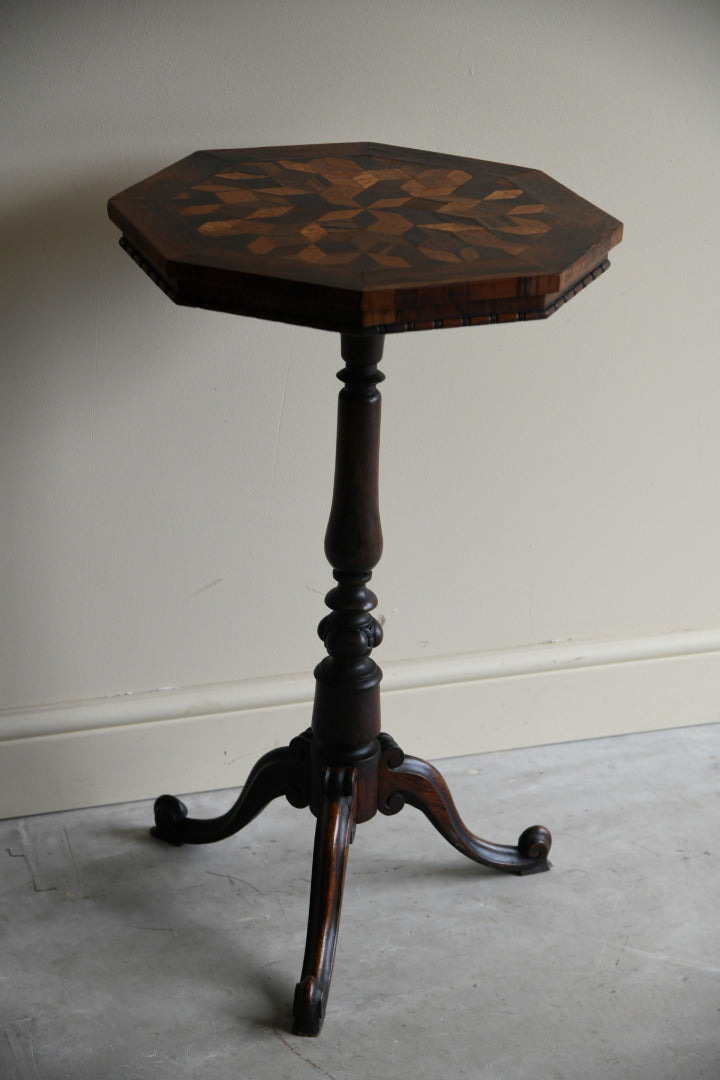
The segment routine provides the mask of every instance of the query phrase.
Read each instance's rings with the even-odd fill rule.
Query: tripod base
[[[238,799],[228,812],[214,819],[200,820],[188,817],[185,805],[173,796],[164,795],[156,800],[154,836],[174,845],[211,843],[227,838],[243,828],[273,800],[283,795],[297,808],[309,806],[317,819],[316,825],[306,946],[300,982],[295,989],[293,1033],[306,1036],[318,1035],[322,1027],[333,968],[348,852],[357,824],[370,819],[375,813],[396,814],[406,803],[422,811],[439,832],[462,854],[485,866],[522,876],[547,870],[552,836],[542,825],[525,829],[515,846],[490,843],[470,832],[462,821],[443,777],[432,765],[420,759],[406,756],[392,738],[382,733],[362,755],[343,762],[329,756],[320,740],[309,729],[286,746],[264,755],[254,767]]]

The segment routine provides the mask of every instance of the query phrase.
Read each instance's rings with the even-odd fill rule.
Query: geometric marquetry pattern
[[[249,161],[227,167],[173,196],[173,209],[204,238],[232,238],[232,247],[260,258],[267,255],[308,265],[346,267],[356,271],[468,265],[486,258],[489,252],[520,256],[530,240],[551,232],[554,220],[544,205],[518,187],[518,181],[482,172],[478,177],[460,167],[432,167],[395,157],[385,158],[379,153],[349,156]]]

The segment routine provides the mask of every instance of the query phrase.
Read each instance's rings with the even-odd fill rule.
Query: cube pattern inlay
[[[231,237],[255,256],[270,254],[307,263],[354,267],[358,269],[389,268],[406,269],[428,263],[457,264],[478,262],[493,248],[516,256],[526,249],[528,238],[546,234],[552,227],[552,217],[545,206],[505,177],[475,176],[461,168],[427,168],[413,162],[386,158],[379,155],[359,155],[352,157],[319,157],[304,161],[281,159],[245,163],[240,169],[231,166],[175,195],[179,215],[194,220],[199,235],[216,238]]]

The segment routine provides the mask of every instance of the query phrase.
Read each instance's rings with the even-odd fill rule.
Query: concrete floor
[[[233,1078],[313,1080],[455,1080],[462,1077],[549,1080],[690,1080],[720,1077],[720,850],[720,725],[464,758],[441,763],[465,821],[488,839],[513,843],[524,826],[541,821],[555,833],[552,872],[520,879],[485,870],[459,856],[413,808],[361,825],[352,848],[328,1015],[319,1040],[289,1035],[291,1000],[304,949],[313,818],[278,800],[241,834],[216,846],[176,849],[148,838],[149,803],[0,822],[0,956],[0,1077],[4,1080],[222,1080]],[[187,799],[193,817],[225,811],[235,793],[215,793]]]

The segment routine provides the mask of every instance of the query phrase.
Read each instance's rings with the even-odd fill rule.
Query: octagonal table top
[[[607,268],[607,252],[622,239],[622,223],[536,169],[368,142],[358,143],[198,151],[109,199],[108,214],[122,232],[121,244],[176,303],[352,333],[372,333],[544,318]]]

